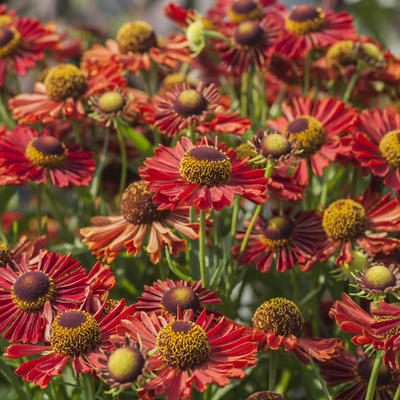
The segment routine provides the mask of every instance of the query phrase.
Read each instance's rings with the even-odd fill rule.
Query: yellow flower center
[[[101,343],[101,336],[99,326],[94,317],[85,311],[77,310],[67,310],[56,317],[51,325],[50,336],[50,343],[54,351],[59,354],[72,356],[85,354],[94,350]]]
[[[129,52],[140,53],[144,53],[148,51],[151,47],[157,47],[157,39],[152,27],[147,23],[143,21],[135,21],[128,23],[124,24],[118,31],[116,39],[118,43],[121,52],[125,54]]]
[[[272,332],[277,335],[287,336],[292,335],[299,337],[302,335],[304,320],[300,311],[296,304],[289,300],[284,298],[278,297],[269,300],[260,305],[254,314],[252,322],[254,327],[264,332]]]
[[[55,285],[52,279],[42,272],[38,271],[30,271],[24,273],[18,277],[13,286],[12,291],[12,296],[14,304],[20,309],[27,312],[34,312],[42,309],[45,303],[53,299],[55,292]]]
[[[356,367],[354,373],[356,377],[357,381],[361,382],[367,385],[369,382],[375,360],[374,358],[369,357],[359,362]],[[383,390],[389,389],[394,382],[394,372],[384,364],[382,363],[378,371],[377,386],[378,389]]]
[[[237,25],[234,35],[233,39],[238,48],[243,49],[247,49],[251,47],[257,47],[265,38],[264,32],[257,21],[243,21]]]
[[[4,243],[0,241],[0,267],[4,267],[9,263],[12,261],[12,257],[7,245]]]
[[[394,130],[385,134],[379,144],[379,148],[382,155],[390,165],[397,169],[400,169],[400,130]]]
[[[350,199],[340,199],[333,203],[325,210],[322,221],[322,225],[325,232],[328,236],[335,240],[349,240],[354,239],[362,235],[365,231],[367,227],[367,216],[364,207],[359,203]]]
[[[270,156],[275,159],[277,159],[282,156],[289,154],[291,150],[291,145],[289,141],[286,137],[282,135],[277,133],[272,133],[274,134],[269,134],[264,137],[261,144],[262,152],[264,156]]]
[[[252,0],[237,0],[230,5],[227,10],[227,14],[231,21],[237,24],[246,20],[258,20],[262,19],[263,15],[262,9],[261,5],[257,2]]]
[[[190,183],[195,183],[199,185],[204,185],[211,187],[226,184],[229,180],[231,173],[231,163],[228,157],[221,151],[216,148],[209,146],[197,146],[199,147],[194,147],[186,152],[180,163],[180,175]]]
[[[207,110],[208,105],[207,101],[202,94],[197,91],[193,89],[188,89],[182,91],[177,97],[174,102],[173,106],[176,112],[180,115],[184,117],[189,117],[195,115],[201,115],[203,111]]]
[[[9,26],[0,26],[0,58],[4,58],[12,54],[18,47],[21,41],[21,36],[19,32],[13,27]]]
[[[142,370],[144,365],[144,359],[140,351],[134,348],[128,347],[122,347],[117,349],[110,355],[108,360],[107,367],[109,373],[114,380],[122,384],[135,381]]]
[[[121,110],[125,103],[124,98],[120,93],[116,92],[107,92],[103,94],[102,94],[98,100],[98,105],[101,110],[105,113],[113,113],[118,111]]]
[[[324,25],[325,21],[325,14],[321,8],[316,8],[312,6],[308,5],[300,5],[298,6],[294,6],[287,19],[286,20],[286,27],[288,30],[296,35],[302,35],[313,32],[317,31]]]
[[[284,133],[288,133],[290,139],[295,138],[297,141],[299,149],[303,151],[303,156],[308,156],[316,152],[325,141],[325,131],[322,124],[315,118],[310,116],[303,115],[298,117],[289,123],[285,128]]]
[[[395,278],[393,274],[390,269],[383,265],[375,265],[366,271],[362,278],[362,282],[368,289],[382,290],[393,285],[395,281]]]
[[[158,333],[156,346],[158,350],[158,355],[161,360],[170,367],[185,370],[198,367],[209,358],[211,350],[210,345],[205,331],[198,325],[191,321],[184,321],[178,320],[166,326]]]
[[[59,102],[71,97],[76,98],[84,94],[87,88],[87,81],[82,71],[72,64],[60,64],[50,69],[50,70],[46,76],[44,83],[46,92],[50,99],[56,102]]]
[[[0,27],[4,27],[11,24],[13,22],[13,18],[10,16],[6,14],[2,14],[4,15],[0,15]]]
[[[263,229],[261,237],[261,241],[269,247],[282,247],[286,245],[290,242],[295,230],[295,222],[287,217],[282,216],[278,216],[272,218],[267,221],[267,226]]]
[[[63,165],[67,157],[68,152],[64,144],[57,139],[51,136],[42,136],[32,140],[27,147],[25,152],[25,156],[35,165],[48,168],[54,168],[59,167]]]
[[[326,56],[329,67],[338,67],[336,68],[347,67],[345,66],[356,64],[357,60],[356,58],[356,54],[354,50],[354,42],[351,40],[344,40],[333,44],[328,50]]]
[[[170,314],[176,315],[178,304],[180,307],[181,311],[188,309],[195,311],[200,307],[200,304],[198,296],[192,288],[184,286],[180,286],[169,289],[163,296],[161,300],[162,307]]]
[[[169,210],[158,210],[158,205],[153,202],[152,198],[154,193],[146,189],[146,182],[142,181],[137,181],[130,184],[123,194],[121,200],[121,213],[127,221],[133,224],[150,224],[155,221],[159,221],[164,219],[169,215]]]

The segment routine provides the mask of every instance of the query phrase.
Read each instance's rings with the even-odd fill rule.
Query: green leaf
[[[129,125],[125,124],[120,121],[116,121],[117,129],[120,129],[122,133],[127,139],[131,141],[134,146],[141,152],[143,156],[149,156],[153,154],[153,147],[151,143],[143,136],[137,132]]]

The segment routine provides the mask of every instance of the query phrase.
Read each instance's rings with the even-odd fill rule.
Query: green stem
[[[399,400],[400,398],[400,383],[398,386],[394,397],[393,400]]]
[[[230,39],[224,35],[216,31],[206,30],[203,31],[204,37],[207,37],[219,39],[226,42],[230,47],[233,47],[232,43]]]
[[[292,284],[293,294],[293,296],[295,304],[298,304],[298,289],[296,271],[293,269],[291,269],[290,272],[290,276]]]
[[[242,254],[246,247],[252,230],[255,224],[256,220],[260,213],[263,207],[263,204],[258,204],[254,212],[253,216],[247,229],[242,243],[240,249],[240,254],[241,252]],[[270,177],[272,173],[274,168],[274,164],[272,160],[268,160],[265,170],[265,172],[264,176],[268,178]]]
[[[240,205],[240,203],[241,197],[237,195],[236,196],[233,203],[232,221],[231,228],[231,244],[232,246],[234,242],[234,238],[236,233],[238,216]]]
[[[195,144],[195,126],[192,124],[190,124],[188,128],[188,133],[189,137],[193,144],[194,142]]]
[[[80,124],[77,120],[73,119],[71,120],[75,137],[76,142],[77,144],[81,144],[82,143],[80,131]]]
[[[270,352],[269,365],[269,379],[268,390],[270,391],[274,391],[277,372],[278,358],[279,353],[275,350],[271,350]]]
[[[304,79],[304,88],[303,92],[304,96],[308,96],[309,95],[310,83],[310,74],[311,62],[312,50],[309,50],[307,53],[305,62]]]
[[[373,400],[375,397],[375,390],[378,377],[378,375],[382,362],[385,352],[386,351],[379,350],[381,351],[377,351],[375,360],[371,375],[369,380],[366,397],[365,400]]]
[[[358,62],[356,70],[352,76],[348,85],[343,96],[343,101],[345,102],[349,101],[350,98],[355,86],[357,82],[361,72],[363,68],[363,64],[362,62]]]
[[[94,382],[92,378],[91,374],[87,373],[85,374],[84,375],[85,389],[86,399],[89,400],[95,400],[96,398],[94,388]]]
[[[101,154],[97,163],[97,167],[93,178],[91,184],[90,189],[90,193],[93,199],[95,199],[99,191],[100,184],[103,170],[104,170],[107,158],[107,154],[109,139],[110,132],[109,128],[105,128],[104,142],[102,147]]]
[[[261,85],[260,96],[261,109],[260,116],[260,120],[261,124],[264,124],[267,118],[268,111],[268,107],[266,89],[265,70],[264,72],[261,68],[259,71],[259,80]]]
[[[44,185],[39,183],[38,185],[37,183],[37,217],[38,231],[38,235],[39,237],[42,233],[41,223],[42,205],[43,186]]]
[[[322,187],[320,200],[320,204],[321,206],[325,206],[327,197],[328,189],[328,182],[329,181],[325,180]]]
[[[15,91],[17,95],[21,93],[20,84],[18,76],[16,72],[14,71],[12,74],[13,78]]]
[[[245,72],[242,74],[241,89],[241,113],[243,116],[247,116],[248,100],[249,78],[249,72]]]
[[[200,211],[200,218],[199,247],[200,269],[200,273],[203,287],[207,287],[208,285],[206,266],[205,259],[205,253],[206,237],[205,233],[206,217],[206,212],[201,210]]]
[[[144,69],[142,69],[141,72],[146,92],[149,97],[152,97],[152,91],[150,82],[149,71]]]
[[[116,130],[117,130],[117,134],[120,146],[121,158],[121,176],[120,180],[119,197],[119,203],[121,200],[123,191],[124,191],[126,185],[127,173],[127,158],[125,141],[124,136],[122,132],[121,126],[119,121],[116,118],[115,122]]]
[[[9,112],[4,104],[4,100],[3,97],[0,97],[0,118],[2,122],[6,125],[7,129],[11,130],[12,129],[15,127],[15,123],[9,116]]]

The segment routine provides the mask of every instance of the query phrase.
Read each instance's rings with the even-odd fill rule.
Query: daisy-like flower
[[[291,210],[287,209],[283,215],[279,215],[275,212],[271,218],[267,219],[261,216],[258,217],[248,243],[244,252],[240,254],[240,245],[233,246],[232,251],[238,259],[240,263],[244,264],[248,267],[255,264],[257,269],[264,273],[268,273],[275,258],[276,265],[276,269],[281,272],[292,269],[297,265],[302,269],[309,270],[313,266],[315,262],[311,263],[316,251],[323,242],[325,238],[321,224],[321,217],[313,211],[299,211],[293,216],[291,216]],[[239,231],[236,239],[240,241],[245,237],[245,231]],[[249,220],[245,225],[249,225]]]
[[[300,56],[312,49],[325,48],[335,43],[345,39],[355,39],[355,30],[352,17],[346,12],[335,13],[332,11],[325,11],[320,8],[309,5],[293,6],[290,12],[287,11],[282,14],[285,22],[286,30],[282,37],[275,46],[275,50],[279,53],[287,54],[289,57]]]
[[[400,116],[396,108],[392,107],[389,107],[378,110],[363,110],[360,115],[356,130],[352,135],[352,150],[354,151],[356,159],[374,175],[384,178],[384,184],[396,191],[400,191]]]
[[[285,298],[277,297],[279,298],[273,298],[263,303],[255,312],[252,319],[253,327],[258,331],[255,335],[258,339],[260,349],[264,348],[274,350],[278,350],[282,345],[287,352],[294,352],[301,362],[305,363],[309,363],[309,356],[319,361],[325,361],[339,356],[344,348],[340,339],[332,338],[317,338],[303,337],[303,331],[304,319],[301,312],[295,303]]]
[[[82,60],[82,68],[87,71],[93,68],[98,68],[109,67],[120,70],[128,70],[134,73],[142,69],[150,69],[151,64],[163,66],[173,69],[181,62],[191,62],[190,54],[185,36],[180,34],[173,35],[169,40],[163,40],[158,38],[153,29],[149,24],[143,21],[133,21],[122,26],[117,33],[116,40],[109,39],[104,46],[96,44],[90,49],[84,53]]]
[[[302,151],[301,156],[303,159],[298,165],[294,176],[303,186],[309,183],[308,166],[309,164],[316,175],[321,176],[324,168],[328,166],[331,161],[335,161],[338,155],[342,155],[344,149],[339,140],[340,136],[342,135],[355,125],[357,118],[356,110],[351,109],[346,106],[344,102],[331,98],[313,100],[312,98],[293,98],[293,107],[283,102],[282,109],[284,115],[275,120],[269,120],[266,122],[268,126],[287,135],[289,139],[295,138],[297,141],[298,150]]]
[[[4,338],[14,342],[25,342],[36,343],[43,340],[46,328],[51,324],[55,314],[70,308],[78,308],[85,298],[85,294],[87,286],[86,273],[77,260],[71,258],[71,255],[67,256],[58,255],[54,253],[40,253],[38,264],[34,266],[29,265],[29,259],[25,257],[18,263],[10,263],[4,268],[0,268],[0,309],[1,315],[0,332],[4,332]]]
[[[321,373],[324,377],[329,386],[336,386],[344,383],[348,383],[336,397],[337,400],[364,400],[366,397],[367,390],[375,359],[367,356],[363,354],[361,359],[357,357],[349,351],[345,350],[340,357],[326,362],[322,363]],[[382,400],[389,400],[393,399],[393,393],[395,392],[400,381],[400,374],[392,369],[383,364],[381,364],[378,374],[375,392],[375,398]]]
[[[195,126],[198,133],[204,134],[210,131],[218,133],[229,133],[241,135],[251,127],[250,121],[244,117],[238,117],[238,112],[231,113],[230,110],[223,107],[220,102],[220,96],[216,87],[213,83],[208,86],[200,81],[194,89],[189,84],[185,82],[177,86],[171,91],[159,96],[156,103],[155,125],[164,133],[174,136],[191,125]]]
[[[193,384],[199,392],[204,392],[209,384],[214,383],[220,386],[224,386],[230,383],[231,378],[240,379],[245,376],[243,369],[256,364],[256,344],[250,340],[250,335],[243,334],[245,327],[239,328],[224,318],[216,320],[204,310],[196,319],[189,309],[182,315],[178,315],[176,320],[171,314],[167,319],[160,315],[153,313],[148,314],[144,312],[137,313],[123,321],[117,330],[120,335],[129,334],[132,339],[136,341],[140,340],[146,347],[156,349],[150,360],[153,370],[157,377],[149,379],[143,386],[144,391],[153,396],[167,395],[167,399],[184,399],[191,398]]]
[[[195,314],[200,312],[205,304],[219,304],[221,301],[214,291],[201,287],[201,280],[194,282],[189,282],[181,280],[176,282],[168,278],[166,281],[159,280],[151,286],[145,285],[143,294],[138,299],[138,301],[135,305],[137,311],[152,312],[159,314],[172,314],[176,317],[178,305],[182,312],[190,308]]]
[[[266,17],[260,21],[254,20],[245,20],[233,26],[228,26],[221,28],[221,33],[230,39],[231,45],[224,41],[218,40],[215,45],[216,50],[226,70],[236,75],[240,75],[249,70],[251,64],[253,63],[257,69],[266,69],[268,61],[272,55],[274,45],[280,36],[282,28],[276,19]]]
[[[18,176],[24,183],[26,180],[35,181],[38,183],[46,183],[49,176],[53,185],[61,187],[72,185],[87,185],[90,181],[93,175],[95,168],[94,160],[92,160],[92,153],[84,152],[77,152],[79,146],[67,146],[55,137],[51,136],[45,130],[40,136],[33,128],[19,125],[11,131],[7,132],[0,137],[0,166],[8,169],[12,175]]]
[[[34,90],[34,94],[21,94],[9,100],[9,106],[13,114],[13,118],[21,123],[32,124],[39,121],[46,123],[61,119],[64,117],[75,119],[82,119],[86,114],[85,106],[86,99],[100,92],[122,86],[126,85],[126,80],[122,77],[120,72],[110,68],[98,70],[93,70],[86,73],[75,66],[71,64],[59,64],[49,70],[45,78],[44,83],[39,82],[35,84]]]
[[[400,205],[398,200],[392,199],[390,193],[381,198],[377,193],[368,190],[362,195],[355,200],[351,199],[340,199],[332,203],[324,212],[322,220],[322,225],[327,237],[318,254],[317,258],[327,259],[335,253],[338,248],[340,248],[340,252],[336,261],[337,265],[342,265],[353,261],[352,251],[353,249],[353,242],[357,242],[359,246],[367,252],[372,257],[379,252],[388,253],[396,247],[400,246],[400,240],[392,237],[387,237],[388,232],[399,232],[400,228]]]
[[[191,239],[197,239],[198,224],[191,224],[189,217],[189,207],[179,205],[173,210],[158,210],[156,205],[152,199],[154,193],[147,189],[145,181],[137,181],[128,186],[122,196],[121,203],[121,214],[108,217],[97,216],[91,219],[92,226],[80,229],[83,240],[98,258],[102,258],[107,262],[112,262],[119,253],[126,248],[128,253],[137,256],[141,249],[147,233],[149,230],[149,237],[146,250],[150,255],[150,260],[154,265],[161,260],[163,247],[167,244],[170,252],[177,257],[180,251],[186,251],[185,240],[178,237],[173,233],[171,226]]]
[[[76,373],[87,373],[95,371],[92,362],[96,363],[99,353],[113,347],[109,337],[116,333],[116,328],[120,323],[122,319],[132,314],[134,310],[134,305],[125,308],[125,301],[121,300],[118,306],[113,309],[110,313],[102,317],[102,308],[94,315],[82,310],[70,309],[58,314],[51,325],[50,332],[49,345],[37,345],[13,344],[5,349],[5,356],[11,358],[18,358],[46,352],[45,356],[23,363],[14,372],[24,380],[39,385],[42,389],[47,387],[52,377],[60,375],[69,362],[72,361],[72,367]]]
[[[61,37],[55,32],[56,28],[55,24],[48,24],[44,26],[37,20],[29,18],[16,16],[14,11],[6,11],[6,5],[2,4],[0,10],[1,19],[0,28],[0,85],[2,85],[7,72],[13,69],[17,75],[25,75],[28,70],[35,66],[37,61],[43,59],[45,50],[55,50],[55,49]]]
[[[274,392],[268,391],[259,391],[261,392],[256,392],[250,395],[246,400],[285,400],[285,397],[282,395]]]
[[[199,143],[193,144],[187,137],[183,137],[178,141],[175,149],[168,148],[162,145],[155,152],[155,156],[144,160],[145,166],[140,167],[140,176],[149,183],[148,188],[156,193],[153,198],[155,202],[160,204],[159,209],[174,209],[182,200],[189,206],[193,206],[203,211],[211,209],[220,210],[225,206],[229,206],[234,199],[235,194],[242,196],[256,203],[263,203],[266,197],[266,185],[267,180],[264,176],[264,170],[260,169],[254,170],[246,164],[246,159],[237,159],[235,151],[231,149],[226,150],[225,144],[215,145],[209,145],[206,139],[202,139]]]

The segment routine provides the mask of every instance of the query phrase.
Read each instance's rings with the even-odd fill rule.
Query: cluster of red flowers
[[[26,186],[30,203],[37,207],[37,222],[29,211],[25,217],[36,240],[32,243],[22,236],[14,248],[0,241],[0,334],[11,343],[3,355],[13,358],[42,354],[19,365],[15,374],[44,388],[70,364],[77,374],[95,374],[116,393],[133,388],[143,400],[165,395],[170,400],[191,398],[193,388],[204,393],[211,384],[222,386],[245,376],[244,370],[258,363],[257,353],[266,352],[270,359],[269,390],[275,390],[276,358],[280,348],[318,369],[329,386],[350,383],[335,397],[342,400],[387,399],[400,396],[400,377],[397,358],[400,347],[400,307],[395,304],[400,288],[400,114],[396,105],[400,91],[400,59],[369,38],[356,35],[351,15],[304,4],[288,9],[276,0],[217,0],[204,16],[171,3],[163,11],[182,31],[162,39],[146,21],[132,21],[121,26],[115,38],[89,46],[58,31],[55,23],[45,25],[0,6],[0,118],[0,186]],[[232,304],[211,311],[205,307],[229,301],[248,288],[244,268],[255,266],[270,282],[290,273],[294,294],[268,296],[252,315],[252,325],[240,322]],[[146,280],[154,271],[152,264],[160,264],[161,280],[154,278],[132,305],[110,298],[109,290],[118,290],[124,251],[134,257]],[[377,354],[360,351],[355,356],[327,323],[321,331],[314,320],[311,329],[297,304],[304,306],[317,296],[328,298],[333,305],[329,313],[341,330],[352,333],[355,346],[369,345]],[[333,304],[337,291],[328,269],[359,290],[355,295],[371,300],[369,313],[345,294]],[[18,80],[29,68],[38,71],[33,93],[20,93]],[[298,272],[318,286],[298,302]],[[100,260],[87,270],[72,254],[88,253],[87,248]],[[285,399],[273,391],[253,393],[248,399]],[[18,192],[4,192],[12,208],[18,201]],[[60,252],[46,249],[43,229]],[[63,214],[62,206],[68,203],[77,215]],[[167,279],[165,265],[182,280]],[[13,241],[18,233],[19,221],[13,216]],[[4,222],[0,237],[6,241],[9,229]],[[49,219],[57,224],[52,236]],[[124,277],[124,289],[132,288]],[[37,188],[37,198],[28,189]],[[81,242],[73,236],[79,231]]]

